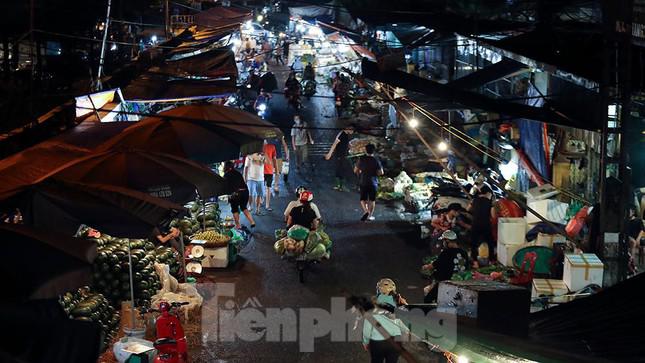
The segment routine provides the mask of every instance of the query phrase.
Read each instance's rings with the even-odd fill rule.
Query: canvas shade
[[[110,234],[126,236],[133,238],[147,238],[154,227],[164,224],[185,209],[180,205],[133,190],[109,185],[75,183],[59,181],[51,179],[26,188],[6,202],[7,205],[20,208],[25,224],[46,230],[57,231],[70,235],[75,234],[81,224],[88,225]]]
[[[224,179],[204,166],[189,160],[168,154],[129,149],[120,149],[96,153],[73,161],[65,165],[49,176],[54,178],[68,181],[109,185],[137,190],[148,194],[182,204],[194,199],[196,189],[201,197],[206,198],[215,197],[225,193]]]
[[[182,106],[147,118],[137,123],[99,147],[99,150],[108,150],[116,148],[139,148],[152,151],[167,153],[207,163],[212,163],[235,159],[239,156],[261,151],[264,139],[282,138],[283,134],[276,126],[252,114],[237,109],[211,104]]]
[[[42,230],[22,225],[0,224],[0,242],[2,246],[4,259],[0,267],[5,284],[3,289],[11,300],[16,301],[31,299],[39,299],[54,298],[63,293],[72,290],[90,283],[91,265],[97,254],[96,243],[47,230]]]
[[[85,156],[91,152],[87,149],[73,146],[58,142],[48,141],[37,145],[5,159],[0,160],[0,200],[6,199],[24,187],[39,181],[53,170],[77,158]]]

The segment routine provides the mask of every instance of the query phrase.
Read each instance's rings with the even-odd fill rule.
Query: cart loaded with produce
[[[328,235],[321,229],[311,231],[303,226],[295,225],[288,230],[280,229],[275,231],[275,236],[277,240],[274,245],[274,249],[276,253],[291,261],[296,262],[296,266],[299,274],[300,282],[304,282],[304,271],[308,263],[317,262],[323,259],[329,259],[331,250],[332,242]]]

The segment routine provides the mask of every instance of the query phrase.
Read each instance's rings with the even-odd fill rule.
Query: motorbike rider
[[[261,90],[260,88],[260,92],[254,103],[254,110],[255,108],[256,112],[259,111],[258,107],[262,104],[266,105],[267,109],[271,98],[271,95],[268,93],[266,91],[263,87]]]
[[[308,63],[304,69],[303,74],[303,82],[306,81],[315,81],[315,72],[314,68],[311,63]]]
[[[299,98],[301,91],[301,86],[300,82],[296,78],[295,72],[291,71],[285,83],[285,97],[290,100],[293,98],[297,100]]]

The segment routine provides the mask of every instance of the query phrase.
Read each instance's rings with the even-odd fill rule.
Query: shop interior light
[[[116,43],[112,43],[111,47],[110,48],[111,51],[113,51],[117,50],[117,45]],[[59,49],[59,53],[60,55],[60,51]]]
[[[463,356],[458,356],[457,361],[457,363],[469,363],[469,361],[467,357]]]
[[[505,180],[509,180],[514,176],[517,174],[519,168],[517,163],[513,161],[509,161],[508,163],[502,164],[499,165],[499,170],[502,176]]]
[[[252,30],[253,28],[251,20],[247,20],[244,24],[244,28],[247,30]]]
[[[448,144],[444,141],[442,141],[438,143],[437,147],[439,151],[447,151],[448,149]]]
[[[415,118],[413,118],[409,120],[409,126],[413,128],[414,128],[418,127],[419,123],[419,121]]]
[[[281,38],[283,38],[287,35],[285,33],[281,32],[280,31],[279,36]]]
[[[260,14],[260,16],[259,14],[256,18],[258,22],[262,22],[264,18],[264,16]]]
[[[152,35],[151,38],[151,42],[153,43],[157,43],[158,38],[157,37],[156,35]]]

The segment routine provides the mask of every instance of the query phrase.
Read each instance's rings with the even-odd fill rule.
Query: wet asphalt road
[[[376,281],[383,277],[395,279],[399,290],[410,302],[421,301],[424,282],[418,271],[426,249],[418,240],[418,234],[410,225],[399,221],[398,210],[378,203],[374,222],[359,222],[361,215],[357,191],[339,192],[333,190],[333,163],[322,158],[338,131],[316,129],[313,133],[316,144],[313,153],[316,168],[309,184],[291,173],[289,186],[280,185],[280,195],[272,201],[273,212],[256,218],[257,227],[252,242],[243,250],[237,264],[224,270],[208,270],[207,275],[212,282],[234,284],[235,296],[230,298],[239,308],[253,298],[252,303],[261,311],[270,308],[321,308],[329,311],[332,297],[341,297],[350,294],[373,294]],[[231,307],[225,303],[229,298],[215,302],[212,296],[217,287],[202,285],[201,290],[206,297],[202,321],[201,336],[189,336],[192,362],[366,362],[370,359],[359,342],[332,342],[329,335],[315,339],[314,352],[301,352],[299,342],[268,342],[263,338],[257,341],[222,342],[206,332],[216,324],[217,307]],[[320,209],[328,232],[334,242],[331,260],[313,266],[307,271],[305,284],[300,283],[295,265],[281,258],[273,252],[274,230],[283,226],[282,213],[288,202],[294,198],[293,191],[298,184],[306,184],[315,194],[315,202]],[[314,98],[309,101],[303,99],[304,108],[301,112],[303,119],[312,126],[335,127],[340,123],[335,116],[333,98]],[[271,104],[271,121],[284,128],[288,136],[288,128],[292,123],[293,110],[287,107],[283,95],[274,95]],[[319,84],[318,95],[332,95],[329,90]],[[276,70],[280,86],[285,74]],[[421,354],[420,361],[427,361],[430,355]]]

